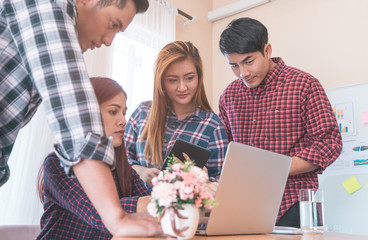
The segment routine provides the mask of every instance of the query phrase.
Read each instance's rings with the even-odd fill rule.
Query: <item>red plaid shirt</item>
[[[289,177],[286,185],[277,220],[294,204],[298,201],[298,190],[302,188],[318,188],[318,181],[317,174],[320,173],[340,155],[342,147],[342,140],[333,110],[323,88],[317,79],[305,72],[285,65],[281,58],[271,59],[277,64],[257,88],[249,88],[239,79],[232,82],[221,95],[219,103],[220,117],[225,125],[229,141],[234,141],[290,156],[297,156],[319,167],[314,171]]]
[[[68,178],[64,170],[60,165],[60,160],[55,153],[51,153],[46,159],[43,165],[44,169],[44,183],[43,194],[45,198],[44,205],[44,212],[41,218],[41,232],[36,239],[74,239],[111,239],[112,236],[105,227],[99,215],[76,178]],[[149,194],[143,182],[135,171],[131,169],[132,196],[120,198],[121,207],[130,214],[136,212],[137,201],[140,196],[145,196]],[[118,187],[117,177],[114,170],[113,175],[116,184]]]

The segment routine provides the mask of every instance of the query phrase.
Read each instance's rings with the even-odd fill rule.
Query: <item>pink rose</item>
[[[178,172],[182,170],[183,169],[183,165],[181,163],[177,163],[173,165],[172,166],[173,171]]]
[[[158,178],[156,177],[155,176],[152,180],[152,185],[155,186],[158,184]]]
[[[170,182],[176,178],[176,175],[172,173],[167,172],[166,174],[165,172],[164,179],[164,180]]]
[[[165,182],[159,182],[159,184],[154,187],[152,191],[151,195],[153,199],[157,199],[159,201],[159,205],[162,206],[167,207],[171,205],[172,203],[176,201],[176,190],[174,189],[172,184]]]

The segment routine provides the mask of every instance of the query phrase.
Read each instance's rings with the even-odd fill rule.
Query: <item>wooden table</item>
[[[364,236],[344,234],[340,233],[328,232],[323,233],[325,234],[316,234],[294,235],[272,234],[246,235],[242,235],[222,236],[207,236],[209,237],[201,236],[196,236],[192,239],[197,240],[367,240],[368,236]],[[166,239],[163,237],[141,238],[117,237],[113,237],[112,240],[153,240]],[[165,238],[168,239],[176,239],[174,238]]]

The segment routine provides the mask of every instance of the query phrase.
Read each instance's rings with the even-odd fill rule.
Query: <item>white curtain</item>
[[[162,0],[149,0],[150,6],[146,13],[142,14],[137,14],[131,25],[127,29],[123,34],[127,36],[142,43],[155,49],[160,50],[163,46],[172,41],[175,40],[175,35],[176,23],[175,19],[178,13],[177,8],[169,3]]]
[[[37,188],[37,174],[47,154],[53,150],[53,144],[54,140],[53,135],[47,124],[43,105],[41,104],[31,121],[23,128],[20,131],[8,162],[10,169],[10,178],[8,182],[0,188],[0,225],[17,224],[38,224],[43,210],[42,205],[38,197]]]
[[[85,53],[86,64],[91,77],[98,76],[104,76],[109,77],[117,81],[122,85],[128,96],[127,103],[128,110],[127,117],[129,117],[132,112],[140,102],[152,99],[153,89],[153,68],[154,62],[160,49],[168,43],[175,40],[176,21],[176,17],[178,13],[176,7],[162,0],[149,0],[150,6],[146,13],[142,14],[137,14],[132,22],[124,33],[117,34],[110,48],[102,48]]]
[[[125,33],[118,34],[114,41],[113,46],[88,51],[84,54],[88,72],[91,77],[98,76],[110,77],[121,83],[128,95],[128,115],[140,101],[152,99],[153,77],[153,64],[159,50],[166,44],[175,40],[175,32],[177,9],[170,4],[162,0],[149,0],[150,6],[146,13],[137,15]],[[42,103],[34,117],[20,132],[15,143],[9,162],[11,173],[10,180],[0,188],[0,225],[15,224],[38,224],[43,211],[36,189],[37,175],[40,167],[47,154],[53,151],[53,135],[47,125]]]

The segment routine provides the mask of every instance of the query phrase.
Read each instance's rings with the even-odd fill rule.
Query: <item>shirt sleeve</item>
[[[133,188],[132,191],[132,195],[137,196],[145,196],[149,195],[149,192],[145,185],[143,181],[139,176],[137,172],[133,169],[131,169],[132,171],[132,180],[131,178]]]
[[[219,117],[223,123],[224,125],[227,136],[229,142],[233,141],[232,135],[231,131],[230,126],[226,112],[225,106],[226,107],[225,93],[226,89],[223,94],[221,96],[219,102]]]
[[[76,178],[68,178],[62,168],[59,166],[60,160],[55,154],[50,154],[46,159],[44,163],[44,179],[45,187],[44,194],[46,194],[46,198],[48,198],[55,202],[66,210],[71,212],[91,226],[102,231],[108,232],[95,208],[88,198],[82,187]],[[148,192],[143,183],[133,169],[132,178],[133,189],[132,196],[120,198],[120,202],[123,209],[129,213],[135,213],[139,197],[148,195]]]
[[[135,164],[140,165],[138,158],[137,142],[138,134],[138,126],[137,124],[139,120],[140,112],[140,107],[138,107],[132,114],[127,123],[125,127],[124,139],[126,147],[127,154],[128,156],[128,160],[131,165]]]
[[[4,0],[4,7],[7,21],[13,38],[16,43],[23,62],[43,100],[49,125],[55,136],[55,149],[58,153],[67,174],[73,175],[71,167],[82,159],[92,159],[105,162],[110,165],[114,165],[114,156],[112,140],[105,137],[98,104],[86,70],[82,53],[79,44],[75,28],[76,20],[76,8],[74,1],[14,1]]]
[[[342,139],[334,113],[326,94],[319,82],[315,79],[311,84],[302,104],[302,116],[306,133],[294,149],[298,149],[296,153],[291,153],[291,156],[297,156],[319,166],[318,171],[322,171],[328,166],[335,161],[340,154],[342,149]]]
[[[207,166],[209,178],[210,181],[219,181],[219,179],[224,161],[227,149],[228,143],[228,139],[226,133],[225,128],[221,122],[215,129],[212,136],[211,136],[208,147],[211,151],[211,155],[207,163]]]
[[[141,180],[139,176],[134,169],[131,169],[131,173],[132,191],[132,197],[125,197],[120,199],[120,202],[125,211],[129,213],[135,213],[137,210],[138,201],[139,197],[148,196],[149,192],[146,187],[142,180]]]
[[[60,165],[60,159],[54,154],[50,154],[46,159],[44,163],[44,182],[45,186],[44,189],[45,199],[49,201],[53,201],[67,211],[71,212],[77,216],[89,225],[93,227],[102,231],[108,232],[103,223],[99,215],[93,205],[89,200],[86,194],[76,178],[68,178]]]

